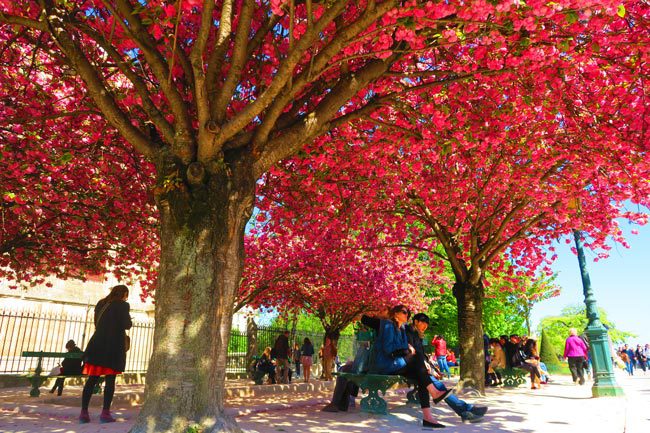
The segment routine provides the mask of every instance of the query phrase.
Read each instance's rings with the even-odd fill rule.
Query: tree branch
[[[306,32],[281,63],[276,74],[271,83],[253,102],[240,111],[216,133],[214,139],[205,144],[201,143],[199,150],[199,160],[209,160],[220,151],[224,143],[245,127],[265,110],[273,101],[293,75],[293,71],[306,52],[320,36],[325,27],[337,16],[342,12],[348,0],[336,0],[333,6],[326,10],[314,27]]]
[[[88,60],[82,50],[64,27],[62,19],[49,7],[46,13],[49,31],[75,69],[86,84],[89,94],[97,106],[104,114],[108,122],[112,124],[134,148],[148,158],[152,158],[157,152],[157,148],[150,142],[148,137],[132,124],[130,119],[119,107],[110,92],[101,79],[99,73]]]
[[[254,172],[256,177],[262,174],[278,161],[291,155],[300,149],[301,145],[322,133],[328,128],[331,120],[350,97],[382,75],[396,59],[393,57],[383,60],[375,60],[369,63],[357,73],[342,77],[337,86],[333,88],[331,92],[324,97],[317,107],[300,122],[292,127],[288,128],[285,132],[270,140],[254,166]]]

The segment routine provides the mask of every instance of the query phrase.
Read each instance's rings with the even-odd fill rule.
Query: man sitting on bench
[[[470,404],[460,399],[453,394],[449,394],[444,400],[449,406],[463,421],[476,422],[480,421],[488,410],[486,406],[479,406]],[[409,345],[413,347],[417,354],[422,354],[425,359],[422,339],[430,321],[428,316],[423,313],[419,313],[414,316],[412,325],[406,325],[406,331]],[[432,375],[431,379],[433,386],[439,391],[447,392],[445,384]],[[424,393],[423,397],[428,401],[428,394]],[[433,369],[428,365],[430,373],[433,373]]]
[[[65,358],[61,363],[61,370],[58,376],[82,375],[82,358]],[[50,393],[54,393],[58,388],[57,395],[61,397],[65,379],[64,377],[58,377],[55,382],[54,385],[50,391]],[[65,346],[68,352],[75,352],[80,353],[82,352],[80,348],[76,346],[75,340],[69,340]]]

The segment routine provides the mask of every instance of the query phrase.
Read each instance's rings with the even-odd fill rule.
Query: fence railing
[[[20,357],[23,351],[63,352],[66,342],[72,338],[82,350],[94,331],[93,314],[91,310],[87,315],[8,310],[0,310],[0,374],[24,374],[36,368],[37,359]],[[261,354],[265,347],[272,346],[284,328],[258,327],[253,335],[237,329],[233,329],[228,347],[227,373],[245,373],[250,358],[251,342],[256,340],[257,354]],[[129,331],[131,342],[131,348],[127,353],[126,367],[125,372],[146,372],[153,345],[154,319],[133,320],[133,326]],[[324,341],[324,333],[296,330],[295,341],[301,344],[305,337],[309,338],[317,352]],[[339,340],[339,357],[343,362],[354,355],[354,340],[352,336],[341,336]],[[42,368],[47,372],[61,361],[53,358],[44,358]],[[318,357],[316,352],[314,362],[318,362]]]
[[[77,315],[62,313],[36,312],[30,311],[13,311],[1,310],[0,315],[0,374],[15,373],[21,374],[35,368],[37,359],[20,357],[23,351],[64,352],[66,341],[73,339],[82,350],[94,331],[94,325],[92,313],[85,315]],[[131,340],[131,348],[127,354],[126,372],[141,372],[146,371],[153,343],[154,320],[133,320],[133,326],[129,332]],[[51,358],[44,358],[42,368],[46,371],[51,369],[62,360]]]

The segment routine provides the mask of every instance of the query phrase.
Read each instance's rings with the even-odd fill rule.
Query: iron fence
[[[94,330],[93,315],[91,310],[87,315],[25,311],[0,310],[0,374],[24,374],[36,368],[37,358],[21,358],[22,351],[63,352],[66,342],[72,338],[83,349]],[[245,373],[250,359],[253,355],[260,355],[265,347],[272,347],[284,328],[260,327],[253,330],[244,331],[233,328],[228,346],[227,373]],[[133,320],[133,325],[129,332],[131,340],[131,348],[127,353],[126,372],[146,372],[153,345],[154,319]],[[305,337],[310,338],[315,350],[314,363],[319,362],[318,351],[324,340],[324,334],[319,332],[297,330],[293,340],[301,346]],[[344,335],[339,338],[338,351],[342,363],[354,355],[354,337]],[[58,364],[61,360],[53,358],[43,358],[43,371],[48,371]]]
[[[79,347],[83,348],[94,331],[94,325],[92,314],[81,315],[75,314],[26,311],[13,311],[1,310],[0,315],[0,374],[20,374],[28,372],[36,367],[37,359],[33,358],[24,358],[20,355],[24,351],[64,352],[66,341],[73,339]],[[153,343],[154,320],[134,320],[133,325],[129,333],[131,340],[131,348],[127,354],[126,372],[142,372],[146,370]],[[45,372],[51,369],[62,360],[53,358],[44,358],[42,366]]]

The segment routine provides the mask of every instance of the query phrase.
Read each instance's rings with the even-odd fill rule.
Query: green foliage
[[[570,370],[567,363],[565,362],[559,362],[558,364],[554,364],[548,365],[547,363],[547,367],[550,375],[571,375]]]
[[[541,336],[540,351],[540,357],[543,362],[548,366],[553,365],[559,365],[560,363],[553,345],[549,339],[545,330],[542,330]]]
[[[483,323],[484,333],[491,337],[497,337],[504,334],[508,335],[513,333],[524,334],[526,329],[525,324],[525,319],[518,307],[513,301],[513,294],[497,291],[497,294],[484,299],[483,310]],[[428,314],[431,319],[431,324],[426,334],[429,342],[435,334],[443,335],[447,342],[449,347],[457,347],[459,343],[458,338],[458,320],[456,300],[450,291],[440,292],[441,286],[432,286],[429,290],[429,296],[437,292],[437,297],[429,307]]]
[[[563,353],[565,341],[569,334],[570,328],[576,328],[580,334],[586,327],[588,323],[584,305],[572,305],[564,308],[559,316],[551,316],[543,318],[540,322],[538,332],[544,331],[548,339],[557,353]],[[599,313],[601,321],[608,329],[609,337],[613,343],[621,343],[636,335],[616,328],[615,324],[607,319],[607,314],[603,309],[599,308]]]
[[[297,322],[296,329],[304,332],[315,333],[324,333],[324,328],[319,318],[313,315],[306,314],[304,311],[296,316]],[[293,319],[289,319],[278,316],[272,320],[269,326],[275,328],[287,329],[291,330],[293,325]],[[341,335],[353,335],[354,332],[351,324],[341,332]]]

